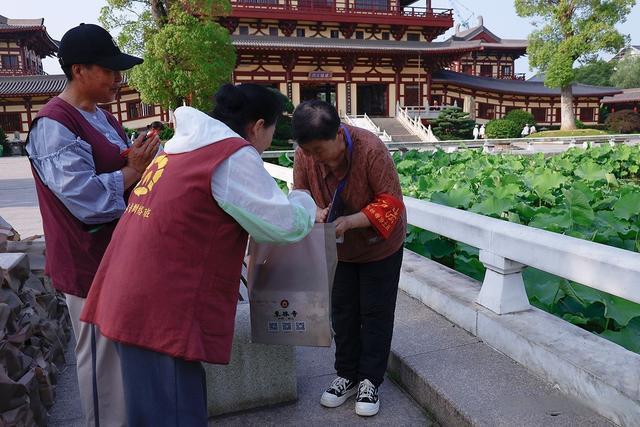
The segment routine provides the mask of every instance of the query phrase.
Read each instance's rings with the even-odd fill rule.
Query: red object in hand
[[[145,137],[142,141],[143,142],[149,139],[158,134],[158,130],[157,129],[153,129],[147,133]],[[131,148],[128,148],[123,151],[120,154],[121,157],[127,157],[128,153],[130,152]]]

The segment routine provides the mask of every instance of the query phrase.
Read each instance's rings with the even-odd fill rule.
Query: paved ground
[[[0,215],[13,226],[20,233],[22,238],[43,233],[42,226],[33,179],[28,161],[26,157],[0,157]]]

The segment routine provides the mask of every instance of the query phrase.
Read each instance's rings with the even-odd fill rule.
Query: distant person
[[[479,137],[480,139],[484,139],[485,137],[485,126],[483,123],[480,127],[479,132]]]
[[[362,416],[373,416],[379,412],[379,399],[378,388],[383,381],[390,350],[399,277],[403,254],[403,243],[406,232],[406,217],[397,170],[386,146],[378,137],[369,131],[341,123],[336,108],[326,103],[315,100],[299,104],[292,116],[292,133],[299,146],[296,151],[294,165],[294,188],[309,191],[324,214],[322,221],[335,223],[337,236],[344,241],[338,244],[338,263],[333,284],[331,305],[336,348],[335,365],[337,376],[322,395],[320,402],[325,407],[341,406],[350,396],[356,394],[355,412]]]
[[[525,137],[530,134],[530,129],[528,124],[525,124],[525,125],[521,133],[522,138],[523,137]]]
[[[99,330],[90,324],[80,321],[80,315],[96,271],[118,221],[126,208],[129,191],[140,178],[157,150],[159,138],[144,140],[140,136],[132,148],[122,127],[112,114],[97,105],[113,102],[122,84],[122,71],[141,63],[142,59],[122,53],[108,32],[97,25],[81,24],[66,32],[60,41],[58,58],[67,79],[66,87],[60,95],[51,99],[39,112],[32,124],[26,146],[32,166],[46,240],[46,272],[56,289],[64,294],[76,342],[77,373],[85,426],[126,426],[120,361],[114,345],[102,336]]]
[[[129,206],[118,225],[94,280],[81,318],[100,327],[105,336],[119,344],[128,426],[207,426],[206,374],[201,363],[228,364],[230,360],[242,264],[249,234],[258,242],[289,243],[299,241],[310,232],[316,219],[316,205],[307,193],[298,190],[285,195],[265,169],[260,154],[270,145],[277,122],[283,111],[280,95],[262,86],[249,84],[235,86],[227,84],[217,92],[215,108],[210,116],[189,106],[175,109],[175,133],[132,194]]]
[[[474,127],[473,132],[473,139],[476,140],[478,139],[479,133],[479,129],[477,123]]]
[[[530,126],[529,135],[531,135],[537,132],[536,128],[534,124],[533,124]]]

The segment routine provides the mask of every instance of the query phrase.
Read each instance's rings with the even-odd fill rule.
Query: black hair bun
[[[233,115],[242,111],[246,107],[247,102],[245,94],[234,85],[232,84],[225,84],[220,88],[216,94],[216,105],[215,109],[220,113]]]

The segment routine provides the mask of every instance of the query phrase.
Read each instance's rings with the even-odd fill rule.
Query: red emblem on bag
[[[280,304],[282,308],[286,308],[290,305],[289,304],[288,300],[282,300],[280,303]]]

